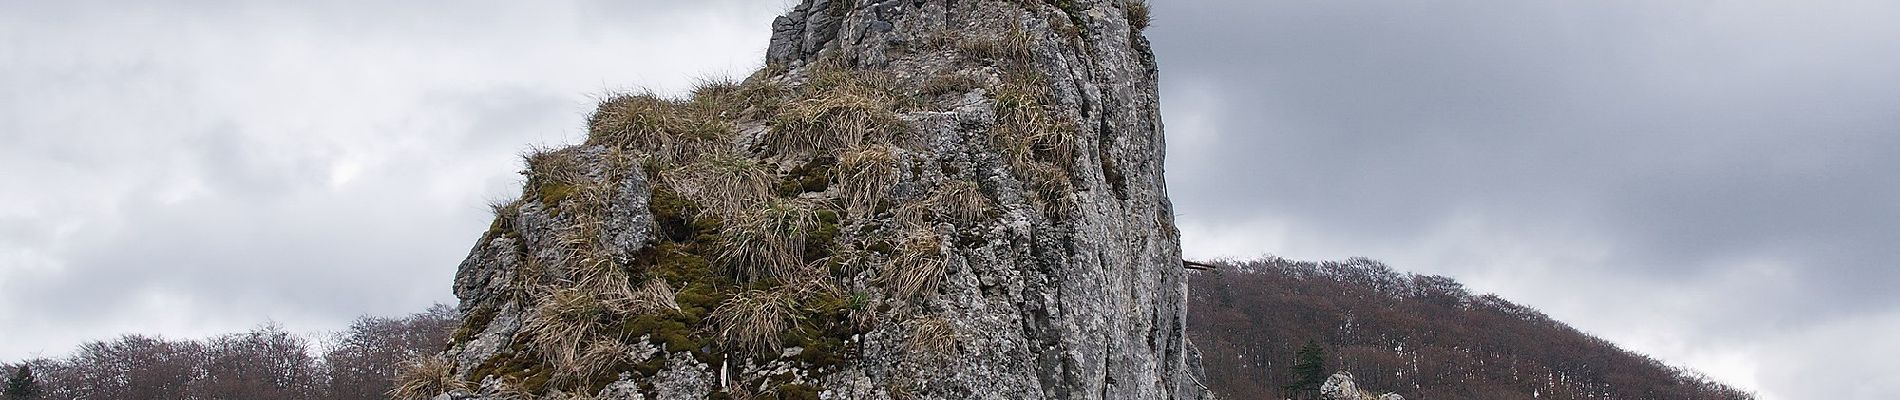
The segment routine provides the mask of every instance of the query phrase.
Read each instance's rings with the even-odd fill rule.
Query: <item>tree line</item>
[[[346,330],[326,336],[320,350],[311,339],[295,335],[272,323],[245,332],[226,334],[202,340],[174,340],[132,333],[110,340],[87,342],[65,358],[39,359],[0,364],[0,376],[6,379],[0,390],[6,400],[102,399],[106,400],[217,399],[349,400],[386,398],[402,361],[442,350],[460,319],[453,307],[439,304],[423,312],[402,317],[365,317],[357,319]]]

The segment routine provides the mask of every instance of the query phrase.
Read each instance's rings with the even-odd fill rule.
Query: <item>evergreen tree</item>
[[[1316,394],[1327,378],[1325,371],[1325,350],[1318,343],[1309,340],[1306,344],[1301,347],[1295,355],[1295,361],[1291,368],[1293,373],[1293,382],[1284,387],[1287,391],[1302,398],[1306,398]]]
[[[35,379],[29,366],[23,364],[16,369],[12,377],[6,380],[4,388],[4,396],[6,400],[36,400],[41,398],[42,390]]]

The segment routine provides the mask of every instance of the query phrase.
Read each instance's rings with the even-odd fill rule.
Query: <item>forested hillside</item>
[[[20,363],[0,364],[0,376],[14,377],[21,366],[29,367],[34,396],[22,395],[5,399],[231,399],[362,400],[385,399],[405,361],[422,354],[431,354],[442,349],[459,317],[449,306],[439,305],[427,311],[400,318],[367,317],[358,319],[347,330],[313,339],[291,333],[269,323],[247,332],[228,334],[202,340],[176,340],[130,333],[117,339],[85,343],[65,358],[28,360]],[[4,391],[9,396],[18,390],[11,385]]]
[[[1285,388],[1295,380],[1292,365],[1302,344],[1317,343],[1324,352],[1327,370],[1352,372],[1361,387],[1398,393],[1408,399],[1525,399],[1529,398],[1700,399],[1751,399],[1753,395],[1728,387],[1692,371],[1671,367],[1654,359],[1622,349],[1553,320],[1538,311],[1491,295],[1474,295],[1450,278],[1396,273],[1380,262],[1363,259],[1317,263],[1270,258],[1226,263],[1217,271],[1199,272],[1190,277],[1189,336],[1202,352],[1209,386],[1226,399],[1279,399],[1296,397]]]

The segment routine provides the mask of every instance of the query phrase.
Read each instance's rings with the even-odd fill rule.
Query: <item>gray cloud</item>
[[[646,87],[673,93],[707,74],[740,74],[758,65],[770,21],[783,7],[783,0],[705,2],[339,2],[269,3],[214,1],[166,4],[110,1],[0,2],[0,108],[0,205],[0,326],[7,326],[0,359],[59,355],[83,340],[132,331],[190,337],[235,331],[271,318],[302,332],[336,329],[358,315],[396,315],[452,299],[447,287],[456,265],[487,223],[486,201],[512,197],[518,190],[518,154],[532,145],[574,142],[596,97],[611,91]]]
[[[1524,301],[1642,351],[1717,373],[1775,398],[1858,398],[1899,389],[1887,377],[1899,372],[1870,354],[1843,350],[1878,342],[1890,329],[1841,335],[1840,323],[1874,329],[1899,316],[1900,250],[1900,182],[1892,178],[1900,168],[1900,113],[1900,40],[1900,28],[1881,21],[1900,14],[1900,7],[1875,2],[1828,2],[1787,5],[1744,2],[1178,1],[1157,3],[1156,47],[1162,62],[1172,148],[1170,179],[1191,252],[1206,255],[1280,254],[1326,258],[1369,255],[1409,268],[1456,276]],[[1836,387],[1808,386],[1798,379],[1818,372],[1782,367],[1827,364],[1848,377]],[[1835,350],[1801,354],[1774,347],[1823,336],[1850,338],[1809,344]]]

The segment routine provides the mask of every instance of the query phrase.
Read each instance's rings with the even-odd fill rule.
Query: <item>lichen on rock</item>
[[[1321,398],[1327,400],[1403,400],[1403,396],[1393,393],[1387,393],[1376,395],[1362,389],[1358,388],[1351,374],[1343,371],[1329,376],[1320,388]]]
[[[445,356],[468,389],[449,394],[453,398],[880,398],[1139,399],[1203,397],[1205,391],[1192,381],[1183,334],[1185,288],[1162,168],[1164,151],[1153,56],[1141,34],[1147,7],[1135,0],[806,0],[774,22],[767,67],[741,81],[709,83],[683,100],[639,93],[609,98],[590,118],[586,144],[530,153],[521,200],[496,207],[496,221],[459,268],[455,288],[467,319]]]

